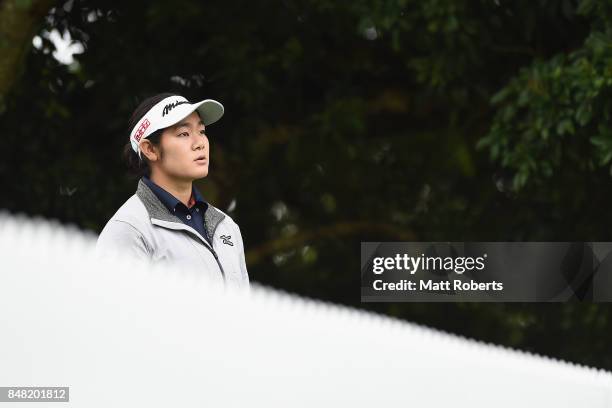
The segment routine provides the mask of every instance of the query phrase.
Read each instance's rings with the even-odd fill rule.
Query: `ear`
[[[149,162],[154,162],[158,160],[159,158],[159,154],[158,150],[149,140],[145,139],[140,143],[140,148],[142,155],[143,155],[147,158]]]

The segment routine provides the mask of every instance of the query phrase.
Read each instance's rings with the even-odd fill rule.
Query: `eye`
[[[188,137],[189,135],[189,133],[187,132],[182,132],[184,133],[180,133],[179,136],[180,137]]]
[[[200,133],[202,135],[206,135],[205,130],[201,130]]]

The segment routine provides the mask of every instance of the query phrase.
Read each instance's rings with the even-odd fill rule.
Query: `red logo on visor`
[[[149,120],[145,118],[141,123],[137,130],[135,136],[134,134],[134,139],[138,142],[139,142],[146,130],[150,125],[150,124]]]

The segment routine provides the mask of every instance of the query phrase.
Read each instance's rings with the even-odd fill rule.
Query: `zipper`
[[[218,265],[222,275],[224,282],[226,281],[225,274],[224,270],[220,262],[217,254],[212,247],[205,244],[204,246],[212,253]]]
[[[175,230],[182,230],[187,232],[197,238],[200,235],[193,228],[186,226],[187,228],[182,224],[177,223],[163,220],[152,219],[153,224],[163,227]],[[224,283],[226,282],[226,276],[223,267],[220,262],[218,255],[213,248],[211,239],[207,229],[205,229],[207,239],[198,239],[211,253],[214,257],[220,270]],[[172,224],[179,225],[181,226],[178,228],[172,226]]]
[[[211,238],[207,227],[205,221],[204,222],[204,231],[206,235],[207,240],[210,244],[210,246],[206,245],[205,245],[213,255],[220,269],[224,283],[225,281],[225,273],[223,268],[220,262],[217,254],[214,250],[212,246],[212,240]]]

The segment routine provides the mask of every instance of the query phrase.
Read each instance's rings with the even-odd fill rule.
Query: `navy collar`
[[[143,176],[142,179],[144,183],[148,186],[157,197],[171,213],[174,213],[177,207],[180,206],[186,209],[188,207],[171,194],[148,178],[147,176]],[[208,204],[203,198],[199,191],[192,185],[192,193],[195,200],[194,207],[199,206],[205,209],[208,207]]]

